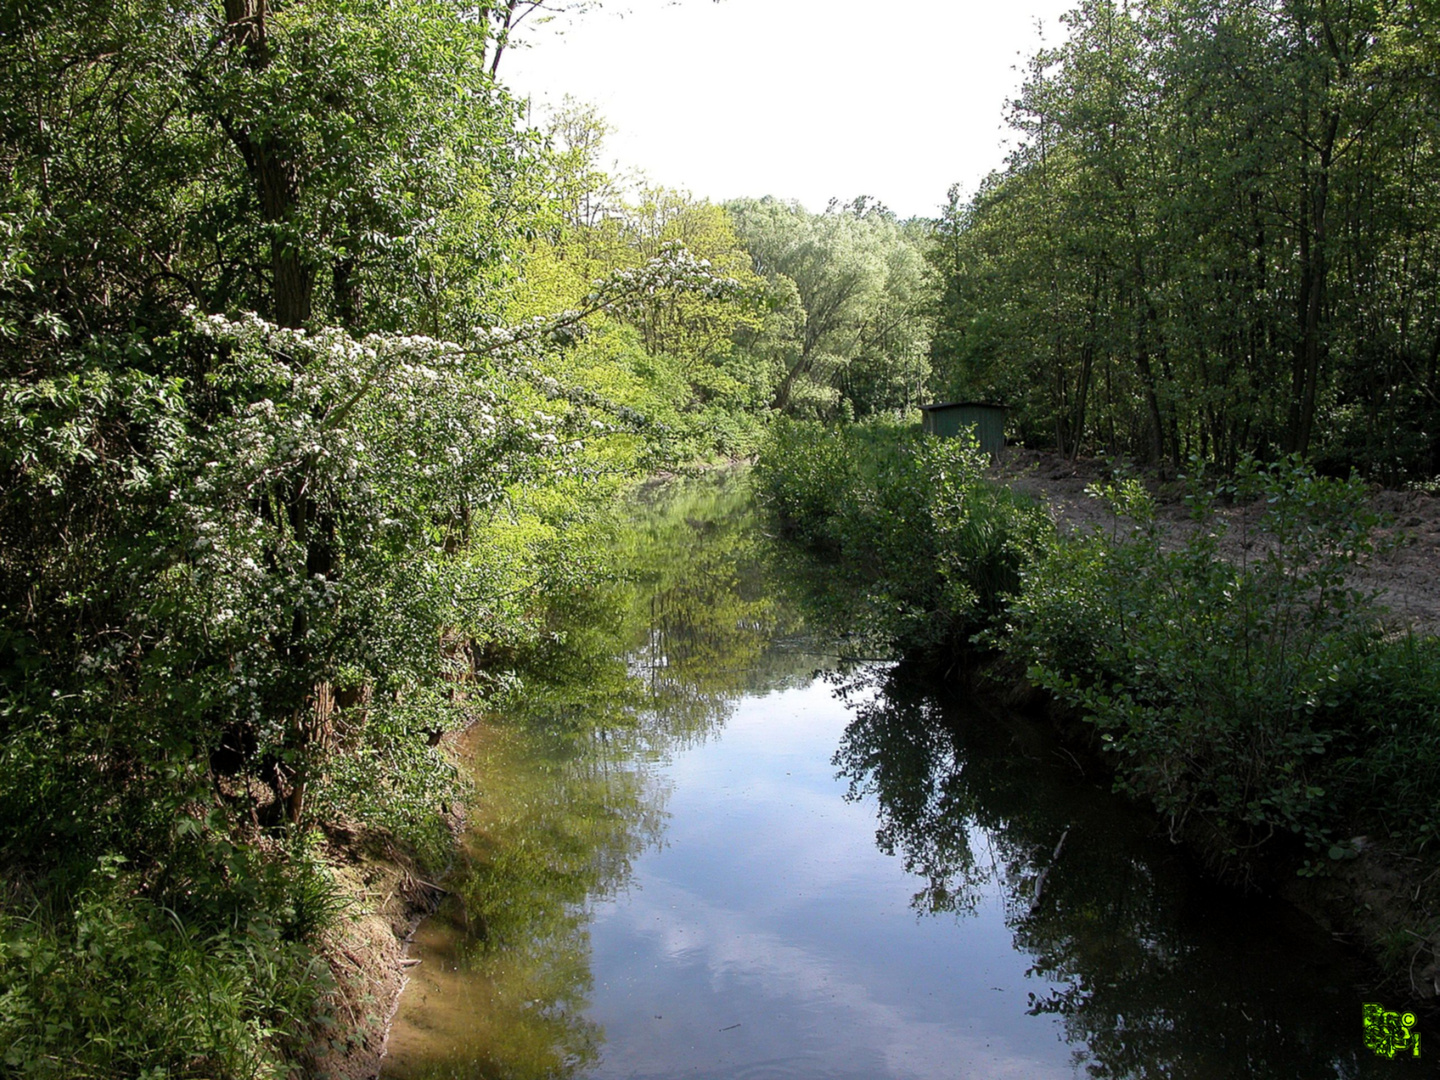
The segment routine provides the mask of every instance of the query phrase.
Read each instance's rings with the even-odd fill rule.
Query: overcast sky
[[[968,193],[1005,158],[1004,102],[1017,91],[1024,63],[1044,40],[1052,45],[1064,34],[1059,18],[1075,0],[902,0],[890,5],[864,0],[612,0],[603,9],[527,31],[531,47],[512,51],[502,60],[501,77],[518,94],[531,96],[537,111],[567,94],[597,106],[616,131],[609,139],[609,155],[624,167],[641,169],[651,181],[713,199],[773,194],[821,211],[831,197],[876,196],[903,217],[936,214],[952,182]]]

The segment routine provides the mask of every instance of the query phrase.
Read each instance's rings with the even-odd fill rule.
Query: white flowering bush
[[[323,1024],[326,981],[312,934],[335,914],[328,860],[356,824],[391,830],[400,848],[441,858],[442,811],[456,783],[436,744],[477,699],[505,692],[510,644],[540,632],[536,594],[600,570],[584,547],[586,515],[645,460],[653,429],[646,395],[612,396],[613,379],[571,377],[562,357],[599,313],[694,293],[725,296],[733,285],[680,250],[565,297],[569,311],[495,325],[524,245],[551,221],[548,170],[515,102],[495,79],[496,23],[443,0],[338,0],[268,6],[121,0],[16,7],[0,42],[0,464],[0,1056],[6,1076],[278,1076],[310,1071],[303,1045]]]
[[[189,326],[158,346],[201,372],[190,378],[107,372],[93,363],[66,380],[3,388],[12,486],[6,510],[19,517],[25,496],[48,495],[54,515],[68,499],[95,498],[95,546],[70,554],[73,574],[105,585],[112,609],[56,649],[86,642],[72,657],[78,697],[124,708],[131,730],[152,730],[150,748],[172,768],[187,769],[245,815],[304,821],[306,785],[324,772],[326,757],[355,742],[344,721],[385,714],[385,705],[446,677],[441,638],[448,627],[471,643],[504,637],[521,613],[505,600],[534,586],[535,574],[521,558],[497,569],[475,547],[497,516],[514,515],[516,493],[542,484],[569,485],[570,496],[633,463],[596,452],[609,436],[643,429],[643,417],[546,375],[546,357],[561,330],[577,329],[587,315],[665,290],[727,288],[678,249],[644,267],[598,283],[582,308],[516,327],[482,329],[466,344],[415,336],[282,329],[256,317],[191,316]],[[54,605],[87,603],[64,573],[37,585]],[[412,732],[420,759],[431,741]],[[43,702],[35,716],[56,714]]]
[[[593,314],[685,289],[720,295],[733,286],[676,248],[645,266],[599,282],[575,309],[510,327],[483,327],[462,343],[412,335],[281,328],[256,316],[223,317],[191,311],[172,333],[94,336],[79,347],[8,353],[0,389],[0,859],[75,881],[98,911],[126,902],[135,916],[94,961],[123,971],[130,955],[184,956],[195,927],[218,928],[215,949],[282,962],[333,912],[333,890],[307,836],[316,824],[350,820],[386,829],[435,862],[446,856],[443,814],[457,781],[436,743],[473,705],[514,688],[501,657],[542,632],[536,601],[548,587],[579,585],[604,573],[603,560],[586,548],[586,518],[644,462],[649,420],[596,388],[558,379],[557,356],[583,334]],[[48,918],[10,919],[0,896],[0,1034],[24,1060],[46,1060],[40,1020],[92,992],[70,964],[41,979],[30,959],[71,948]],[[264,1022],[293,1032],[327,985],[323,975],[297,968],[274,988],[258,990],[236,969],[236,1015],[256,1017],[260,999],[291,1002]]]

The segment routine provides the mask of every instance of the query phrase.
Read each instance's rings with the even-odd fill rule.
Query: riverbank
[[[1220,879],[1244,889],[1284,895],[1381,962],[1397,993],[1417,1002],[1439,994],[1440,866],[1433,853],[1440,797],[1440,643],[1430,632],[1440,607],[1432,575],[1440,507],[1424,492],[1385,492],[1316,476],[1294,461],[1256,468],[1219,486],[1168,484],[1090,463],[1013,451],[999,470],[976,452],[882,424],[845,429],[782,423],[757,466],[760,488],[783,532],[835,557],[836,572],[855,581],[866,597],[855,608],[861,631],[947,677],[979,668],[999,692],[1055,723],[1076,753],[1085,750],[1120,791],[1158,814],[1160,830],[1197,853]]]
[[[379,1074],[394,1013],[408,977],[407,947],[419,923],[434,910],[443,891],[423,877],[413,857],[384,832],[332,826],[327,832],[327,854],[336,888],[348,912],[322,934],[317,947],[335,982],[333,1015],[336,1023],[329,1050],[314,1061],[315,1075],[333,1080],[371,1080]]]
[[[1387,521],[1374,531],[1378,549],[1357,568],[1353,583],[1361,589],[1377,591],[1393,629],[1432,635],[1440,631],[1440,496],[1425,490],[1395,490],[1372,487],[1370,507]],[[1115,515],[1105,501],[1087,494],[1086,488],[1111,478],[1109,463],[1097,458],[1072,459],[1052,453],[1008,446],[1001,463],[990,472],[992,480],[1044,501],[1057,527],[1066,532],[1109,531],[1116,523]],[[1180,485],[1142,477],[1156,504],[1159,520],[1175,544],[1196,530]],[[1226,527],[1219,546],[1220,555],[1237,561],[1244,553],[1244,535],[1252,534],[1264,507],[1254,504],[1218,508],[1217,515]]]
[[[1335,861],[1325,874],[1299,875],[1292,859],[1267,868],[1264,886],[1297,906],[1336,938],[1349,941],[1379,960],[1395,988],[1440,1013],[1440,939],[1436,935],[1437,867],[1430,861],[1371,836],[1357,835],[1348,839],[1347,858]],[[1388,634],[1435,635],[1440,629],[1440,497],[1423,490],[1397,491],[1375,487],[1370,490],[1369,506],[1382,520],[1373,533],[1376,550],[1359,561],[1347,579],[1356,588],[1376,595]],[[1059,532],[1075,535],[1134,526],[1086,489],[1112,479],[1107,462],[1008,447],[1003,460],[991,470],[991,480],[1043,501]],[[1179,486],[1148,477],[1143,482],[1153,498],[1166,547],[1176,550],[1199,528]],[[1216,554],[1235,563],[1243,559],[1264,507],[1256,502],[1217,509],[1223,527]],[[1050,699],[1037,703],[1030,687],[1012,686],[1012,702],[1026,697],[1093,747],[1093,734],[1073,710],[1067,711]],[[1198,830],[1185,837],[1212,863],[1223,861],[1227,839]]]

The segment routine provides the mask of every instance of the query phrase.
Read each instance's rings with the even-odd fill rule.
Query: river
[[[1037,725],[930,685],[887,661],[840,665],[840,654],[869,651],[862,638],[837,636],[848,606],[831,568],[797,561],[763,535],[739,475],[651,488],[614,539],[627,579],[556,605],[550,643],[524,658],[527,690],[515,707],[471,730],[462,752],[474,789],[464,855],[440,912],[420,927],[383,1074],[393,1080],[748,1078],[1353,1077],[1435,1075],[1412,1057],[1381,1058],[1364,1047],[1360,1003],[1384,998],[1366,985],[1366,970],[1318,928],[1280,904],[1241,898],[1208,883],[1145,815],[1113,795]]]

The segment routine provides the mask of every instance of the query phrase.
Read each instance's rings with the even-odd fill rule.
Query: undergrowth
[[[308,943],[312,930],[335,916],[336,895],[322,868],[315,861],[291,860],[288,882],[253,873],[238,891],[192,880],[190,911],[165,907],[139,894],[140,877],[115,856],[99,860],[65,909],[54,904],[54,893],[12,889],[0,914],[0,1057],[5,1075],[46,1080],[117,1076],[241,1080],[267,1080],[287,1076],[334,1024],[326,1009],[332,985],[329,968]]]
[[[1022,495],[982,482],[989,459],[972,443],[926,437],[911,429],[882,421],[842,427],[783,420],[776,422],[754,469],[756,490],[783,532],[801,542],[839,556],[835,571],[855,579],[864,598],[862,611],[852,612],[853,632],[870,640],[879,636],[900,652],[940,659],[965,646],[1004,612],[1006,596],[1019,587],[1021,571],[1049,541],[1053,528],[1044,509]]]
[[[1352,586],[1352,570],[1373,551],[1374,516],[1361,482],[1319,477],[1298,461],[1243,465],[1233,477],[1207,478],[1196,462],[1185,488],[1194,527],[1176,532],[1160,528],[1153,500],[1138,479],[1122,477],[1090,491],[1114,509],[1113,528],[1062,537],[1049,527],[1048,515],[984,479],[982,458],[972,446],[896,428],[827,429],[817,425],[779,424],[756,465],[757,487],[782,531],[835,554],[842,571],[869,582],[869,622],[898,653],[931,659],[998,650],[1064,708],[1088,722],[1121,790],[1155,807],[1177,836],[1200,825],[1234,867],[1253,867],[1263,851],[1303,874],[1323,873],[1372,844],[1435,864],[1440,817],[1440,640],[1385,633],[1378,598]],[[1236,543],[1221,549],[1230,528],[1245,530]]]

